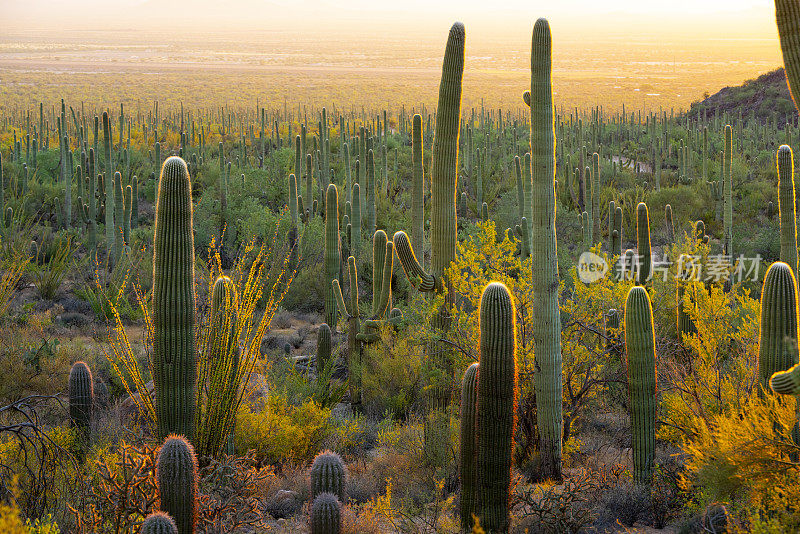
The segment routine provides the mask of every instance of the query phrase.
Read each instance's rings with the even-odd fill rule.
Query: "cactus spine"
[[[644,202],[640,202],[637,206],[637,252],[639,256],[639,266],[637,284],[644,285],[650,277],[652,272],[652,259],[648,208]]]
[[[460,419],[460,479],[461,483],[460,506],[461,529],[468,532],[472,527],[472,515],[477,513],[477,459],[477,400],[479,363],[473,363],[466,370],[462,380],[462,385]]]
[[[655,343],[652,308],[647,290],[640,286],[633,286],[627,295],[625,314],[625,342],[628,364],[628,379],[630,399],[629,407],[631,420],[633,460],[634,468],[633,477],[635,482],[648,485],[652,480],[652,472],[655,449],[655,432],[657,405],[656,393],[657,389]]]
[[[483,292],[480,303],[480,373],[477,389],[477,468],[479,515],[482,526],[489,532],[509,532],[509,495],[510,491],[513,437],[516,423],[517,383],[515,328],[515,311],[511,296],[505,285],[494,282],[487,285]]]
[[[69,396],[69,411],[72,424],[85,433],[89,432],[92,416],[94,399],[93,380],[91,371],[86,363],[82,361],[78,361],[72,367],[70,371],[68,384]]]
[[[786,145],[781,145],[777,153],[777,165],[779,180],[780,243],[780,259],[790,266],[796,278],[798,271],[798,255],[796,229],[796,202],[793,172],[793,154],[791,148]]]
[[[192,438],[195,415],[197,370],[194,333],[195,325],[194,246],[192,226],[192,203],[190,178],[185,161],[178,157],[170,157],[163,164],[159,183],[154,227],[153,324],[153,368],[156,402],[156,416],[159,435],[164,436],[173,433]]]
[[[785,262],[775,262],[769,268],[764,279],[761,301],[761,328],[759,348],[758,369],[759,382],[763,388],[768,389],[770,377],[778,371],[785,371],[798,363],[798,312],[796,279],[790,267]]]
[[[530,112],[531,166],[533,191],[532,200],[532,256],[537,259],[532,266],[533,300],[538,305],[534,306],[532,321],[535,351],[538,365],[534,375],[537,404],[537,421],[541,443],[542,477],[555,480],[561,480],[562,390],[561,324],[558,296],[558,262],[556,250],[555,209],[555,138],[551,78],[551,34],[548,20],[541,18],[536,21],[532,34]]]
[[[339,277],[341,268],[341,247],[339,233],[338,191],[334,184],[329,184],[326,191],[325,240],[325,317],[327,325],[335,325],[337,318],[336,301],[331,282]]]
[[[180,436],[172,435],[166,438],[158,454],[156,469],[156,476],[159,498],[159,508],[174,519],[179,534],[195,534],[196,527],[199,490],[197,461],[193,447],[186,439]]]

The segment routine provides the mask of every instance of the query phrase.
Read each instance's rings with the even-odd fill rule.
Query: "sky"
[[[703,32],[734,37],[774,36],[773,0],[489,0],[218,0],[0,0],[0,18],[6,27],[14,29],[91,29],[97,25],[121,29],[174,28],[178,31],[205,30],[269,30],[294,28],[298,31],[340,30],[349,31],[371,23],[374,31],[427,31],[430,26],[460,20],[468,25],[514,32],[530,28],[534,20],[541,16],[548,17],[553,25],[559,25],[589,34],[620,33],[631,28],[647,32]]]

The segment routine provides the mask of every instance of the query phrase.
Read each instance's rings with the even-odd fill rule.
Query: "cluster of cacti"
[[[537,405],[537,422],[540,438],[541,471],[542,477],[557,480],[561,478],[562,404],[561,318],[558,297],[558,262],[556,250],[555,207],[555,139],[551,77],[551,34],[547,19],[540,19],[535,22],[532,37],[530,106],[530,126],[532,193],[532,256],[537,259],[532,266],[533,298],[535,303],[532,320],[537,367],[534,376]]]
[[[630,396],[629,404],[632,435],[633,468],[633,480],[638,483],[649,484],[652,478],[655,449],[655,434],[657,407],[657,399],[656,358],[653,315],[649,295],[643,286],[633,286],[627,295],[625,311],[625,343],[627,359],[628,384]]]
[[[159,451],[156,466],[156,478],[158,489],[159,509],[168,514],[174,521],[177,528],[178,534],[192,534],[196,532],[199,493],[198,484],[198,467],[194,449],[189,441],[180,436],[171,435],[166,438]]]
[[[159,435],[179,434],[192,438],[194,432],[197,372],[197,355],[195,349],[195,318],[194,247],[191,182],[186,164],[181,158],[173,156],[164,161],[159,182],[154,228],[153,316],[153,377],[155,388],[156,421]]]

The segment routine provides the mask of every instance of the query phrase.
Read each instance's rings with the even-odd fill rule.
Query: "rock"
[[[66,326],[73,326],[78,327],[85,326],[91,323],[92,319],[86,315],[82,313],[74,312],[66,312],[56,317],[56,320],[60,322]]]
[[[265,504],[266,511],[276,519],[282,519],[290,516],[297,512],[302,506],[300,496],[297,492],[289,490],[278,490],[272,499]]]

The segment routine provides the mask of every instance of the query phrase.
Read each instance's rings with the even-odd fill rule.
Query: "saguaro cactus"
[[[191,182],[185,161],[178,157],[170,157],[163,164],[159,183],[154,227],[153,323],[153,376],[155,388],[156,414],[159,435],[164,436],[173,433],[190,437],[194,434],[197,370],[195,343],[194,243],[192,227],[192,211]]]
[[[345,499],[345,488],[347,476],[343,461],[337,453],[327,450],[320,453],[314,458],[310,472],[310,487],[312,500],[318,495],[324,493],[331,493],[341,500]]]
[[[395,248],[409,281],[420,291],[442,291],[445,295],[445,302],[433,320],[433,326],[441,332],[449,331],[451,322],[450,313],[454,297],[452,288],[444,278],[446,270],[455,259],[457,226],[455,194],[457,189],[458,154],[460,127],[462,82],[464,65],[465,37],[464,24],[457,22],[451,27],[445,50],[439,93],[433,150],[431,189],[431,266],[430,273],[425,272],[417,259],[405,232],[397,232],[393,238]],[[439,347],[431,350],[432,365],[441,376],[430,390],[428,401],[428,422],[426,426],[426,447],[431,454],[430,446],[437,442],[441,443],[448,423],[444,416],[439,415],[449,402],[452,386],[452,375],[451,354],[446,350]]]
[[[334,494],[330,493],[322,493],[315,498],[312,504],[311,511],[310,534],[339,534],[341,527],[341,504]]]
[[[460,506],[461,530],[469,531],[472,527],[472,515],[477,513],[477,485],[478,481],[477,474],[477,404],[479,363],[473,363],[466,370],[462,380],[462,387],[460,417],[460,479],[461,483]]]
[[[326,278],[325,289],[325,314],[326,324],[335,325],[337,319],[336,300],[332,286],[333,280],[338,278],[341,270],[341,247],[339,235],[339,221],[338,194],[336,185],[329,184],[326,191],[325,226],[325,274]]]
[[[331,358],[331,348],[332,340],[331,329],[328,324],[322,323],[318,329],[317,338],[316,367],[318,377],[322,374]]]
[[[111,128],[108,113],[104,111],[102,116],[104,149],[105,161],[104,178],[105,188],[105,222],[106,244],[109,259],[113,257],[112,253],[115,241],[114,212],[113,208],[114,204],[114,191],[111,137]]]
[[[89,432],[93,410],[94,397],[93,384],[93,379],[91,371],[87,364],[82,361],[78,361],[72,367],[70,371],[68,384],[69,396],[69,411],[72,424],[85,433]]]
[[[642,286],[647,282],[652,272],[652,258],[650,237],[649,218],[648,208],[644,202],[640,202],[637,206],[637,252],[639,256],[639,266],[637,283]]]
[[[195,534],[196,528],[198,501],[198,474],[197,461],[193,447],[184,437],[172,435],[167,437],[158,454],[156,469],[156,477],[158,488],[159,508],[174,519],[179,534]]]
[[[775,8],[776,20],[785,68],[787,82],[796,108],[800,103],[800,7],[795,0],[775,0]]]
[[[791,148],[786,145],[781,145],[777,152],[777,165],[779,180],[780,243],[780,259],[790,266],[796,278],[798,273],[798,255],[796,229],[796,201],[794,181],[793,156]]]
[[[725,145],[723,166],[724,210],[723,214],[724,230],[724,253],[729,256],[733,256],[732,247],[732,220],[733,216],[732,197],[732,135],[732,129],[730,125],[726,125],[725,130]]]
[[[532,256],[537,259],[533,262],[532,274],[534,308],[532,321],[535,352],[537,356],[537,368],[534,375],[537,404],[537,421],[540,438],[542,477],[561,480],[562,390],[561,324],[558,296],[558,267],[555,220],[555,137],[551,79],[551,34],[548,21],[542,17],[535,23],[532,35],[530,106],[531,118],[530,123],[532,190]]]
[[[769,268],[764,279],[761,302],[761,328],[759,348],[758,369],[759,382],[763,388],[768,389],[770,377],[778,371],[785,371],[798,363],[798,322],[797,287],[796,280],[791,268],[785,262],[775,262]]]
[[[511,296],[505,285],[494,282],[487,285],[483,292],[480,303],[480,368],[477,398],[477,468],[479,516],[482,525],[488,532],[509,532],[509,501],[513,440],[516,421],[517,381],[515,329],[515,311]]]
[[[423,251],[424,225],[424,174],[423,159],[422,120],[421,115],[414,114],[412,124],[412,206],[411,220],[412,224],[411,239],[412,250]]]
[[[652,308],[647,290],[640,286],[635,286],[630,289],[626,300],[625,317],[625,342],[628,365],[628,379],[630,399],[629,407],[631,420],[633,460],[634,467],[633,478],[636,483],[651,484],[655,447],[655,432],[657,405],[656,394],[657,390],[655,344]]]
[[[154,512],[149,515],[141,525],[140,534],[178,534],[177,526],[172,518],[168,514],[161,512]]]
[[[672,208],[670,204],[665,204],[665,220],[667,231],[667,237],[670,243],[674,243],[675,237],[673,214]]]

